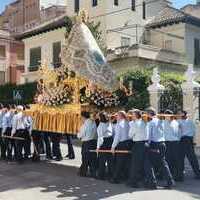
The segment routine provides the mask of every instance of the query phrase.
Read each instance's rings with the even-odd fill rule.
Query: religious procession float
[[[47,66],[45,62],[41,64],[38,81],[38,90],[36,100],[36,104],[32,105],[30,110],[27,114],[31,115],[34,120],[34,129],[39,131],[52,132],[66,134],[76,134],[79,130],[81,123],[81,111],[92,111],[105,110],[116,111],[120,104],[120,98],[116,91],[120,89],[127,95],[131,95],[132,88],[128,89],[124,87],[121,79],[118,84],[115,71],[112,68],[107,62],[93,35],[85,23],[86,15],[83,11],[74,25],[66,40],[66,44],[62,48],[61,56],[62,66],[56,69],[52,69]]]

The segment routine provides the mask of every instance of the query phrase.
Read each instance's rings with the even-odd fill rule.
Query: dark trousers
[[[24,156],[25,158],[29,158],[29,157],[31,154],[31,137],[28,129],[25,130],[25,136],[24,134],[25,140],[24,145],[23,149],[24,147]]]
[[[16,160],[18,161],[22,161],[23,159],[23,151],[22,153],[25,142],[25,140],[15,140],[16,148]],[[26,131],[21,129],[22,130],[17,130],[14,136],[17,137],[24,139],[26,139]]]
[[[136,184],[140,181],[144,179],[145,172],[144,169],[145,162],[147,155],[147,150],[145,145],[145,141],[139,141],[137,142],[133,142],[132,152],[131,165],[129,173],[129,179],[128,183],[131,184]]]
[[[173,182],[173,178],[169,168],[168,164],[166,160],[166,147],[165,143],[161,142],[152,142],[150,146],[149,153],[149,158],[151,163],[153,167],[153,168],[159,166],[163,175],[167,182],[167,184],[171,184]],[[152,180],[156,178],[155,177],[152,173],[152,177],[150,178],[155,184],[156,180]]]
[[[39,158],[39,156],[41,152],[41,147],[40,149],[41,145],[41,139],[42,141],[41,133],[38,131],[32,131],[32,137],[34,150],[33,154],[33,158]]]
[[[99,153],[98,158],[98,164],[99,162],[98,169],[98,176],[100,179],[104,179],[106,175],[109,179],[110,178],[112,177],[112,166],[113,168],[112,163],[113,165],[112,155],[109,153]],[[102,146],[101,145],[100,150],[110,150],[113,142],[113,138],[111,137],[107,138],[104,138],[104,140]],[[107,172],[107,175],[106,174]]]
[[[95,177],[96,176],[97,164],[97,156],[95,152],[90,152],[90,150],[96,150],[97,145],[97,141],[95,140],[89,140],[91,141],[86,141],[82,143],[82,147],[81,151],[82,157],[82,163],[80,167],[80,171],[79,172],[80,176],[87,176],[89,170],[91,176]]]
[[[113,177],[114,181],[119,181],[128,178],[128,166],[130,162],[130,155],[126,154],[122,154],[116,153],[114,157],[114,170]],[[116,150],[131,150],[132,146],[132,141],[128,140],[126,141],[120,142],[115,149]]]
[[[182,138],[180,142],[180,148],[181,154],[180,158],[181,162],[181,172],[183,177],[184,171],[184,162],[186,156],[189,161],[193,170],[194,174],[199,177],[200,177],[200,170],[198,160],[195,153],[193,142],[193,137],[188,137],[186,136]]]
[[[45,149],[46,155],[49,159],[50,158],[52,157],[51,142],[51,134],[47,132],[43,133],[42,134],[42,138],[44,142],[45,146]]]
[[[8,138],[4,138],[5,152],[6,157],[8,160],[12,160],[12,150],[14,149],[15,152],[16,150],[15,144],[14,140]],[[7,136],[11,136],[11,134],[12,128],[7,128],[5,134]]]
[[[6,155],[5,146],[4,139],[2,137],[2,128],[0,128],[0,151],[1,155],[0,153],[0,158],[4,160],[5,158],[6,160]]]
[[[69,135],[67,134],[66,136],[68,148],[68,157],[70,158],[74,158],[75,156],[75,155],[72,143],[72,139],[71,135]]]
[[[57,159],[61,159],[62,157],[60,146],[60,142],[62,137],[62,135],[58,133],[52,133],[51,136],[52,145],[53,157],[54,155]]]
[[[179,180],[181,177],[181,168],[180,155],[181,157],[180,152],[181,154],[180,149],[180,142],[178,141],[167,141],[166,143],[165,141],[166,147],[166,160],[169,166],[171,172],[175,180]]]

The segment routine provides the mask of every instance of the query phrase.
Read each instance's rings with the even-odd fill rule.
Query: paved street
[[[76,151],[77,159],[73,161],[65,160],[61,162],[48,162],[44,161],[37,163],[28,162],[24,165],[8,164],[4,162],[0,162],[0,200],[47,200],[68,199],[66,200],[79,199],[93,200],[102,199],[107,199],[111,200],[118,199],[147,200],[145,199],[161,200],[195,200],[200,199],[200,181],[193,180],[191,171],[188,171],[186,180],[184,184],[178,184],[175,190],[168,190],[160,189],[156,191],[151,191],[135,190],[128,188],[123,185],[113,185],[107,182],[99,181],[89,178],[81,178],[77,176],[77,168],[80,164],[80,147],[75,147]],[[67,148],[63,143],[62,148],[65,155]]]

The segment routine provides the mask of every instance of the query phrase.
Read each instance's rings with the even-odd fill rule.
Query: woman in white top
[[[110,150],[112,145],[113,139],[113,128],[112,123],[109,122],[108,114],[105,112],[101,112],[99,115],[99,121],[100,121],[99,125],[97,129],[98,138],[97,143],[97,152],[100,148],[100,150]],[[107,178],[111,178],[112,176],[112,155],[108,153],[99,153],[98,156],[99,161],[98,178],[103,180],[106,176],[106,171],[108,172],[107,177]]]

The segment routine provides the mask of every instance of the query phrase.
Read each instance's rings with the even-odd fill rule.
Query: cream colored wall
[[[156,31],[151,31],[151,35],[150,37],[151,43],[152,45],[157,47],[164,48],[164,41],[168,40],[172,40],[172,49],[173,51],[185,54],[185,24],[181,23],[179,24],[175,24],[171,26],[168,26],[157,29],[154,30]],[[180,38],[174,37],[175,36],[179,36],[184,38],[182,39],[178,39]],[[174,36],[171,36],[167,35],[167,33],[173,34]],[[155,32],[158,31],[164,32],[164,34],[163,34],[159,32]]]
[[[136,29],[132,28],[120,30],[121,33],[111,32],[107,30],[112,30],[120,27],[124,27],[125,24],[132,25],[136,24],[144,26],[148,19],[155,15],[160,11],[167,5],[167,1],[163,0],[159,0],[152,3],[152,0],[146,0],[147,4],[146,11],[147,20],[142,20],[142,4],[143,0],[136,0],[136,11],[131,10],[131,0],[119,0],[119,6],[114,6],[114,0],[98,0],[98,6],[92,7],[92,0],[80,0],[80,9],[85,9],[89,15],[91,20],[97,21],[101,21],[101,29],[103,33],[103,37],[106,45],[107,45],[108,49],[113,49],[117,47],[121,46],[121,36],[128,37],[132,40],[130,45],[136,43]],[[75,15],[74,10],[74,0],[66,0],[67,4],[67,13],[70,17]],[[143,28],[137,29],[138,41],[139,41],[143,33]],[[113,12],[117,12],[112,14],[107,15],[106,14]],[[101,17],[98,15],[105,15]]]
[[[23,40],[24,41],[25,49],[25,72],[28,72],[28,69],[30,65],[30,49],[32,48],[41,47],[41,62],[47,61],[48,66],[52,67],[53,57],[53,43],[61,41],[61,44],[64,44],[65,36],[65,28],[61,28],[52,31],[37,35]]]
[[[195,38],[200,40],[200,27],[195,26],[188,24],[186,24],[186,28],[185,43],[186,48],[187,60],[188,63],[194,64],[194,40]]]

